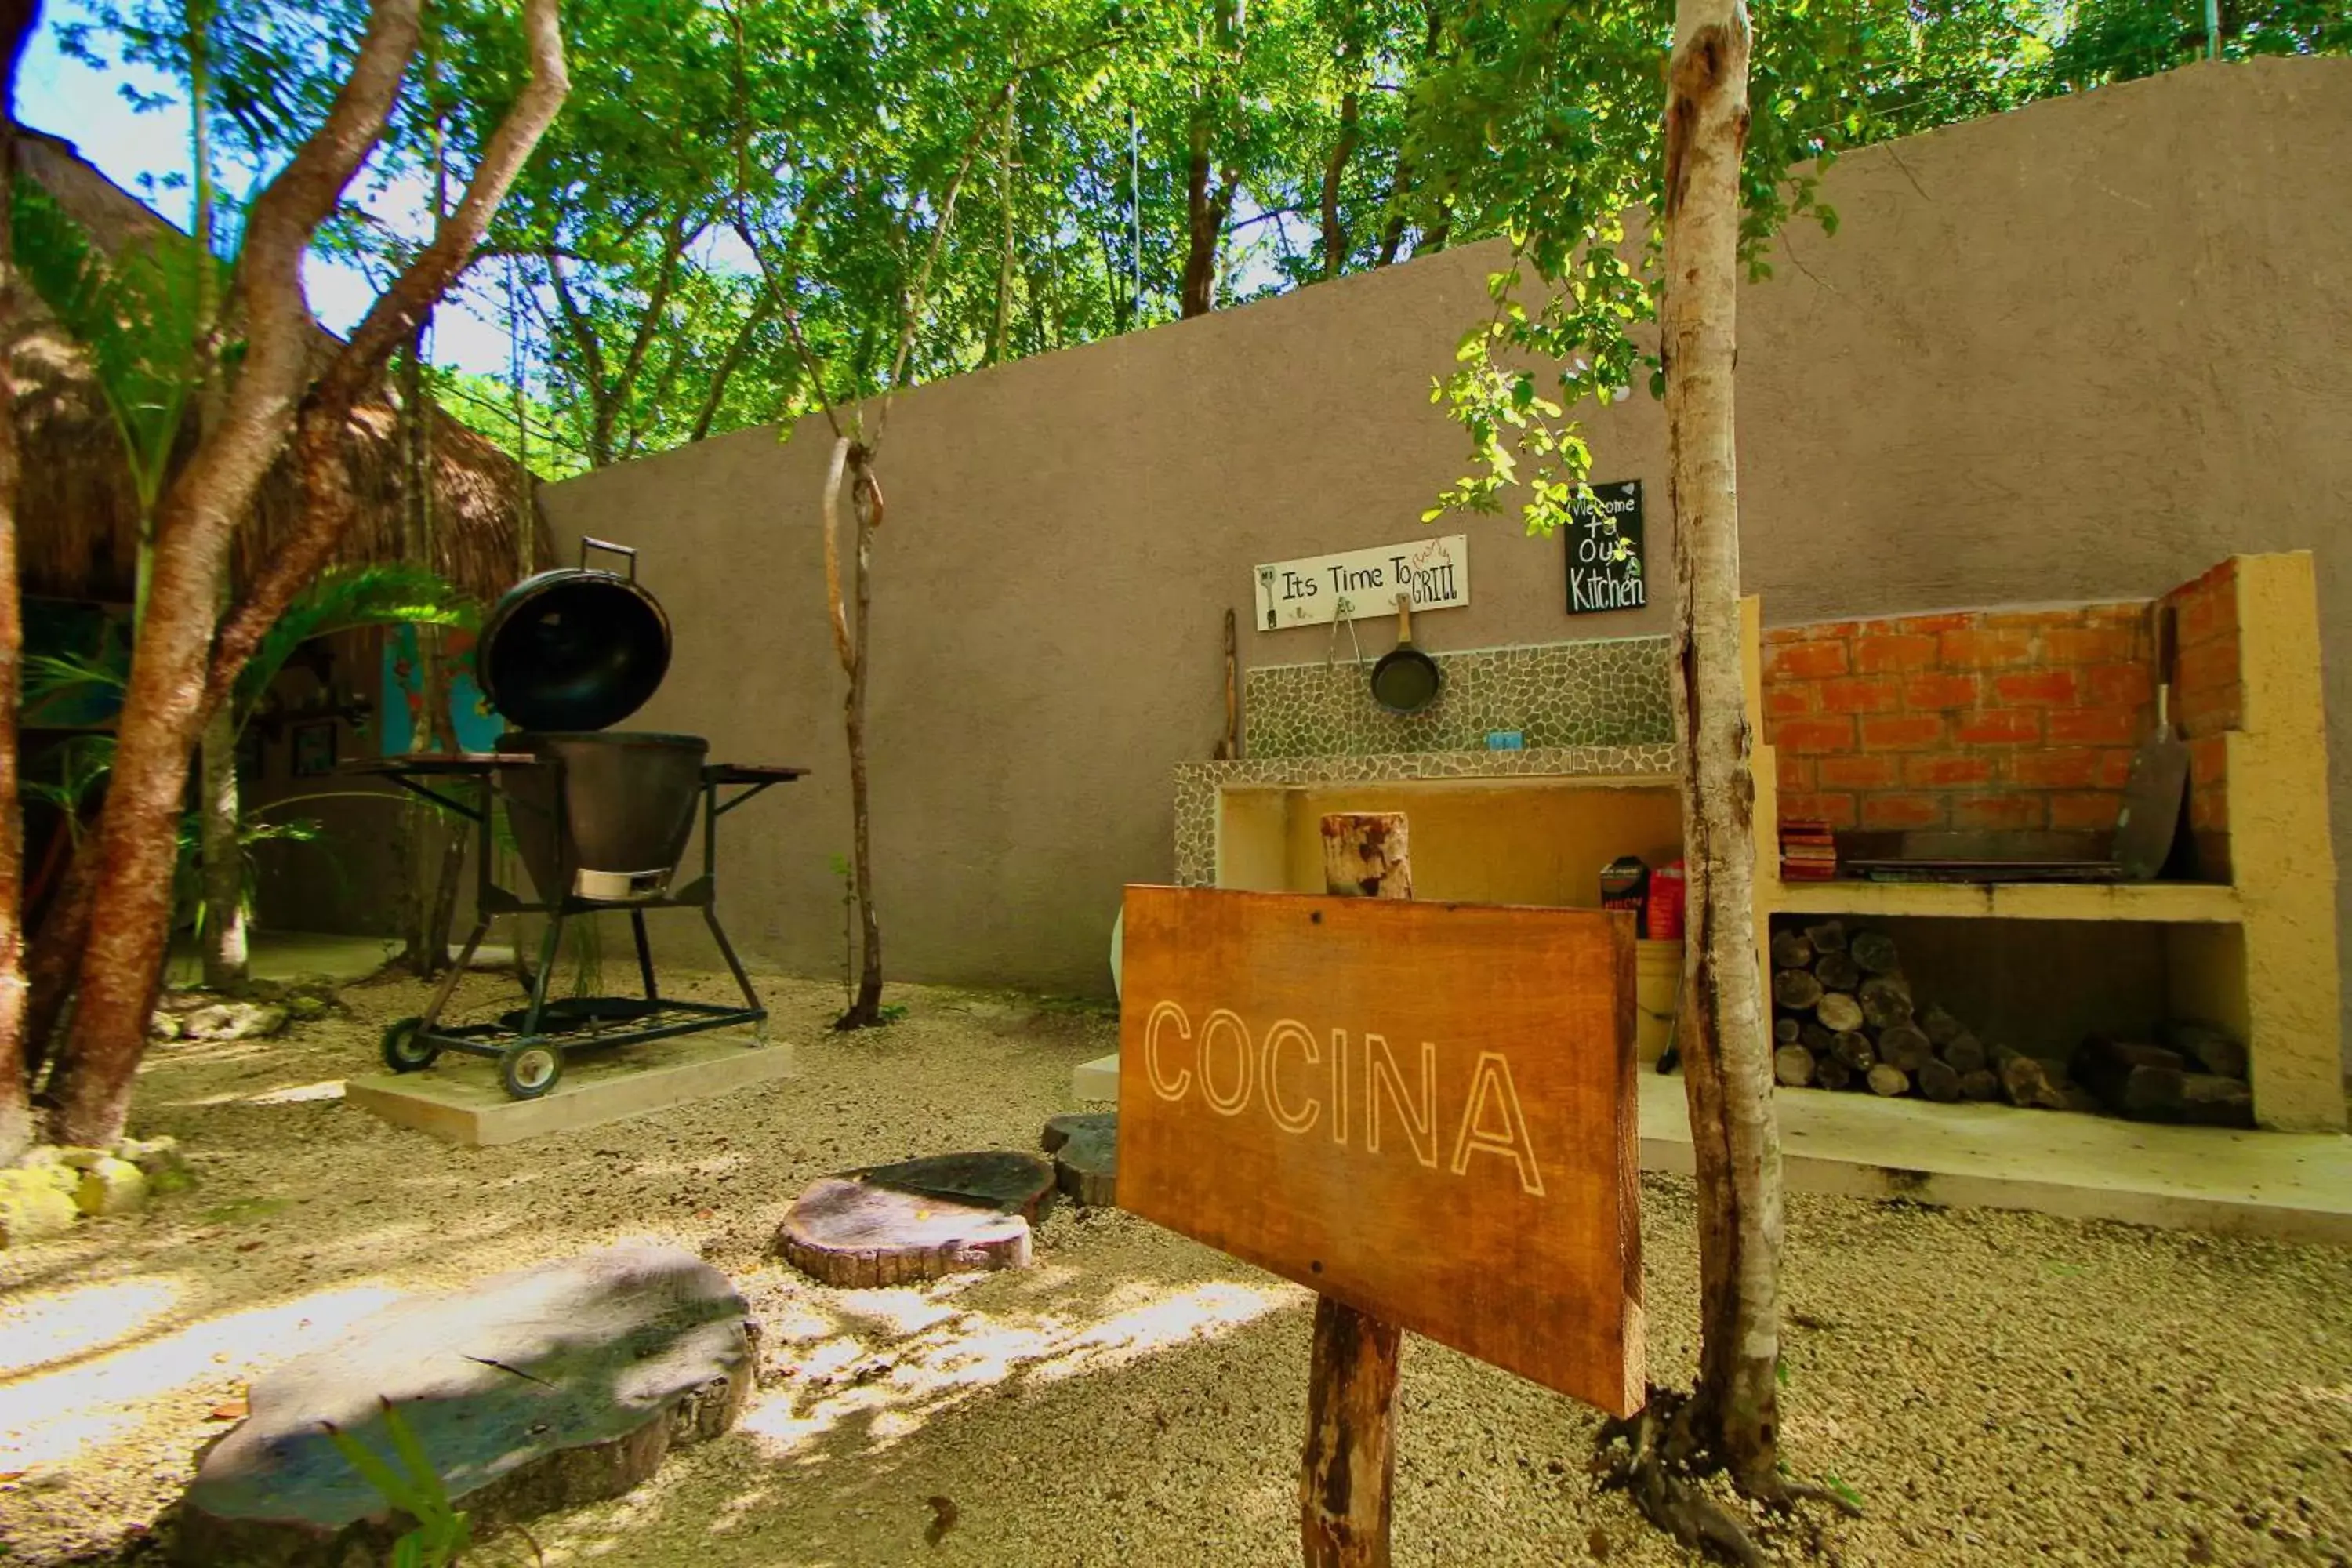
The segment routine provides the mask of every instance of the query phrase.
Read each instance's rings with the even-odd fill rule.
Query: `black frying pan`
[[[1370,679],[1371,693],[1378,704],[1393,714],[1412,714],[1427,707],[1437,696],[1442,685],[1442,672],[1433,658],[1412,644],[1410,622],[1410,595],[1400,594],[1397,600],[1400,621],[1399,642],[1375,663]]]

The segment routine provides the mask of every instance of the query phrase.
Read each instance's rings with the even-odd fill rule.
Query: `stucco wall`
[[[1845,158],[1823,183],[1841,232],[1800,229],[1741,302],[1740,456],[1745,580],[1772,623],[1997,604],[2147,598],[2238,551],[2315,549],[2326,627],[2336,834],[2352,831],[2352,383],[2351,61],[2199,66]],[[890,510],[877,552],[871,737],[879,906],[896,976],[1099,991],[1118,886],[1171,872],[1170,767],[1208,755],[1222,728],[1221,615],[1248,602],[1253,563],[1403,541],[1462,458],[1463,440],[1426,395],[1480,305],[1493,247],[1470,247],[1260,304],[922,388],[893,413],[881,461]],[[738,941],[759,956],[819,973],[839,963],[841,901],[827,860],[849,842],[837,674],[824,626],[817,503],[826,444],[814,420],[789,446],[751,431],[571,481],[546,494],[554,530],[630,541],[678,628],[673,676],[634,726],[708,732],[720,756],[807,763],[816,774],[728,818],[723,907]],[[1647,481],[1653,604],[1643,612],[1569,617],[1559,542],[1528,541],[1506,519],[1472,520],[1471,606],[1416,616],[1417,641],[1441,650],[1666,631],[1665,479],[1661,410],[1642,397],[1591,418],[1597,479]],[[1241,633],[1249,666],[1320,660],[1326,629]]]

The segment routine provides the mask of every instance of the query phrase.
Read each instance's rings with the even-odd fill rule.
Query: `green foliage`
[[[552,410],[536,398],[527,399],[523,417],[528,423],[527,432],[517,427],[512,384],[494,377],[435,366],[425,367],[428,391],[439,408],[453,420],[509,454],[524,453],[532,474],[543,481],[556,481],[585,471],[588,464],[573,436],[565,431]]]
[[[1580,405],[1654,385],[1654,252],[1622,215],[1656,201],[1670,0],[1261,0],[1252,5],[910,0],[879,8],[845,0],[580,0],[562,8],[574,91],[495,222],[475,302],[502,311],[511,268],[534,471],[551,478],[934,378],[1115,334],[1173,317],[1197,217],[1219,252],[1214,303],[1222,306],[1479,238],[1507,237],[1513,257],[1437,400],[1465,426],[1473,460],[1435,510],[1520,510],[1530,528],[1559,526],[1588,460],[1574,425]],[[2205,51],[2202,0],[1757,0],[1746,198],[1748,260],[1762,274],[1773,234],[1803,216],[1835,230],[1812,183],[1839,152],[2186,62]],[[389,141],[326,247],[379,273],[416,245],[425,220],[396,225],[364,209],[394,181],[461,180],[523,74],[509,0],[451,0],[427,9],[425,50],[405,82]],[[288,8],[256,0],[205,0],[214,121],[225,163],[268,168],[319,119],[366,12],[362,0]],[[80,0],[63,38],[88,59],[136,61],[186,80],[190,21],[178,0]],[[2340,53],[2352,47],[2352,16],[2338,0],[2229,0],[2222,54]],[[511,452],[520,449],[509,384],[438,374],[436,393],[452,415]],[[917,342],[894,374],[899,327],[936,240]]]
[[[351,1465],[393,1508],[417,1522],[395,1542],[393,1568],[447,1568],[473,1545],[468,1516],[452,1506],[444,1483],[413,1429],[388,1399],[381,1402],[382,1417],[394,1451],[389,1461],[359,1438],[330,1423],[322,1424],[329,1439]]]
[[[14,182],[13,216],[16,262],[47,309],[87,355],[121,441],[148,531],[190,400],[205,376],[205,353],[199,322],[202,257],[194,246],[178,236],[128,242],[111,258],[102,258],[79,226],[27,178]]]
[[[404,563],[333,568],[301,591],[269,630],[239,676],[236,690],[237,721],[240,730],[287,662],[302,645],[318,638],[369,626],[473,626],[478,611],[460,592],[427,569]]]
[[[2046,63],[2052,89],[2085,88],[2156,74],[2205,57],[2209,49],[2204,0],[2096,0],[2069,6],[2062,33]],[[2223,58],[2352,52],[2352,11],[2339,0],[2227,0],[2219,6],[2221,26],[2218,54]]]

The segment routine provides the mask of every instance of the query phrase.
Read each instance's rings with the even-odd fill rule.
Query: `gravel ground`
[[[440,1286],[629,1237],[657,1236],[698,1250],[737,1279],[767,1327],[767,1387],[735,1435],[678,1456],[636,1495],[536,1524],[545,1562],[682,1568],[1263,1564],[1296,1561],[1291,1494],[1305,1403],[1308,1299],[1299,1290],[1123,1215],[1059,1211],[1041,1226],[1034,1268],[905,1290],[831,1292],[763,1256],[786,1205],[803,1183],[835,1169],[963,1147],[1031,1147],[1045,1116],[1066,1108],[1068,1068],[1112,1047],[1115,1026],[1100,1015],[1017,997],[894,987],[909,1016],[887,1030],[844,1038],[823,1031],[839,994],[811,982],[765,980],[779,1034],[799,1048],[798,1077],[727,1100],[498,1150],[456,1151],[342,1105],[336,1080],[372,1068],[376,1030],[422,1003],[414,983],[379,980],[345,992],[347,1011],[278,1041],[158,1047],[142,1079],[133,1131],[174,1134],[192,1149],[202,1184],[135,1217],[86,1224],[67,1240],[0,1254],[0,1555],[12,1563],[145,1562],[199,1447],[247,1380],[401,1290]],[[1837,1477],[1864,1497],[1867,1516],[1824,1526],[1822,1559],[1846,1564],[2352,1563],[2352,1252],[2051,1219],[1802,1197],[1790,1199],[1783,1456],[1800,1475]],[[1394,1541],[1400,1564],[1663,1564],[1687,1561],[1584,1474],[1596,1418],[1515,1378],[1419,1341],[1406,1355]],[[1686,1383],[1696,1361],[1694,1220],[1687,1185],[1657,1178],[1643,1184],[1653,1379]],[[503,1002],[503,981],[470,977],[467,1002]],[[478,1560],[530,1562],[515,1541]]]

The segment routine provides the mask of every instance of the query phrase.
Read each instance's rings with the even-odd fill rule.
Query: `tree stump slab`
[[[882,1185],[852,1175],[823,1178],[805,1189],[788,1212],[778,1235],[777,1250],[788,1262],[823,1283],[843,1289],[869,1289],[927,1281],[957,1273],[1027,1266],[1031,1259],[1031,1227],[1026,1216],[989,1205],[948,1199]]]
[[[1062,1113],[1050,1118],[1045,1124],[1042,1138],[1042,1147],[1048,1153],[1055,1152],[1074,1136],[1089,1131],[1102,1131],[1115,1134],[1118,1120],[1118,1111],[1107,1111]]]
[[[984,1151],[931,1156],[846,1173],[868,1184],[912,1194],[1013,1213],[1034,1221],[1040,1206],[1056,1188],[1053,1163],[1036,1153],[1005,1151]]]
[[[1116,1207],[1117,1148],[1115,1129],[1087,1129],[1073,1134],[1054,1152],[1059,1190],[1085,1207]]]
[[[181,1509],[174,1560],[186,1564],[237,1563],[242,1568],[352,1568],[391,1563],[394,1541],[409,1525],[334,1447],[322,1425],[330,1422],[390,1459],[394,1448],[382,1409],[388,1400],[429,1456],[455,1507],[471,1515],[478,1541],[495,1526],[623,1494],[654,1473],[671,1447],[718,1436],[733,1425],[755,1380],[756,1334],[744,1300],[723,1274],[692,1255],[668,1247],[624,1247],[494,1278],[466,1292],[402,1300],[355,1325],[340,1342],[290,1361],[250,1386],[248,1416],[204,1452]]]

